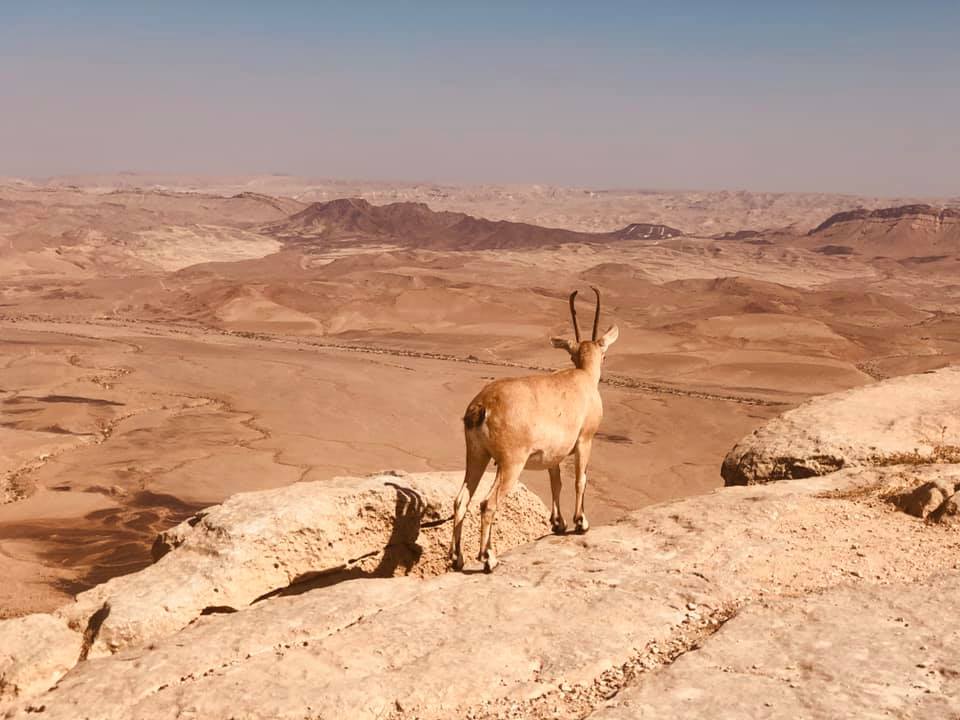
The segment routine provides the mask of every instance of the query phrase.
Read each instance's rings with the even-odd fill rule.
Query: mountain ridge
[[[403,201],[378,206],[362,198],[342,198],[331,201],[315,202],[286,219],[263,226],[261,231],[293,244],[307,244],[315,240],[393,239],[418,247],[442,249],[516,249],[573,243],[590,243],[635,240],[661,240],[683,235],[682,231],[662,224],[632,223],[614,232],[592,233],[505,220],[492,220],[454,211],[433,211],[426,203]]]

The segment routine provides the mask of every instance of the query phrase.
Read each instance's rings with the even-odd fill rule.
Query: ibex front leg
[[[558,467],[548,469],[551,483],[552,505],[550,520],[552,532],[556,534],[563,534],[566,529],[565,523],[562,516],[560,506],[560,500],[562,484],[560,469],[558,465]]]
[[[496,511],[500,501],[510,493],[515,486],[525,463],[505,462],[498,466],[496,478],[490,492],[485,500],[480,504],[481,518],[480,551],[477,559],[484,563],[484,571],[490,573],[499,563],[492,548],[492,531],[495,521]]]
[[[589,524],[584,512],[584,497],[587,480],[586,469],[589,461],[592,444],[592,439],[586,440],[581,438],[577,445],[575,452],[576,482],[576,493],[575,510],[573,518],[576,532],[581,533],[588,532]]]

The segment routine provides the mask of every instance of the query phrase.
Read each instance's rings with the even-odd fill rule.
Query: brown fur
[[[497,564],[490,545],[490,535],[499,501],[513,490],[523,468],[549,470],[553,499],[551,522],[555,533],[566,530],[559,506],[560,482],[559,465],[567,456],[574,455],[577,465],[575,522],[578,531],[585,532],[589,526],[583,511],[583,498],[586,482],[586,469],[594,436],[602,418],[602,405],[598,388],[605,351],[617,340],[618,330],[614,325],[600,339],[576,343],[558,338],[553,339],[554,346],[568,351],[574,364],[573,368],[547,374],[497,380],[484,387],[468,406],[464,416],[466,467],[464,483],[455,501],[454,526],[451,556],[454,568],[459,569],[463,564],[460,542],[463,518],[481,477],[492,459],[497,464],[497,477],[489,494],[481,504],[481,540],[479,557],[488,572]]]
[[[478,428],[484,421],[486,414],[486,409],[482,404],[475,402],[469,405],[463,417],[464,428],[467,430]]]

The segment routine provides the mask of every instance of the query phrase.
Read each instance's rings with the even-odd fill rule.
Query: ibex
[[[591,340],[582,342],[575,309],[576,290],[568,297],[576,342],[551,337],[552,346],[568,351],[575,367],[549,374],[503,379],[487,384],[469,404],[463,417],[466,451],[466,467],[464,481],[454,503],[454,526],[450,557],[454,570],[462,570],[461,533],[466,510],[491,459],[496,463],[497,471],[491,490],[481,504],[480,560],[489,573],[499,564],[491,547],[491,534],[498,504],[514,488],[523,469],[549,470],[552,496],[551,525],[554,533],[561,534],[567,530],[560,509],[561,474],[559,464],[571,454],[575,456],[576,475],[575,526],[577,532],[586,532],[590,526],[583,511],[586,471],[593,439],[602,418],[602,405],[598,387],[605,353],[618,338],[618,328],[614,325],[599,339],[600,293],[595,287],[596,307]]]

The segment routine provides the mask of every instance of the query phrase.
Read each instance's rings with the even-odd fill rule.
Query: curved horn
[[[575,299],[579,291],[574,290],[569,297],[569,304],[576,341],[579,343],[581,340],[580,330],[578,325],[575,307]]]
[[[592,341],[596,341],[598,336],[601,306],[600,293],[596,287],[592,286],[591,287],[596,296],[596,308],[592,332]]]

